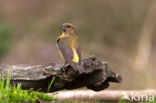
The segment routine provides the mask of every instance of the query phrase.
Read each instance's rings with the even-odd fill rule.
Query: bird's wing
[[[76,64],[71,60],[74,58],[74,54],[73,49],[70,47],[71,46],[67,44],[69,43],[65,43],[67,42],[63,40],[65,39],[58,39],[57,42],[58,40],[57,45],[57,46],[60,51],[60,52],[67,63],[68,63],[72,66],[75,67],[74,65]]]
[[[77,41],[77,42],[76,46],[77,44],[76,49],[79,59],[79,64],[81,64],[81,51],[79,43],[79,41]]]
[[[67,63],[69,63],[69,65],[71,65],[76,71],[76,68],[77,70],[76,65],[79,65],[80,57],[80,51],[79,46],[77,43],[76,46],[75,45],[73,49],[70,44],[68,44],[66,39],[58,39],[60,40],[56,40],[59,41],[57,43],[58,49],[59,47],[60,52],[64,58]],[[73,60],[74,58],[78,59],[78,62],[74,62]],[[77,56],[73,56],[75,55],[75,52]]]

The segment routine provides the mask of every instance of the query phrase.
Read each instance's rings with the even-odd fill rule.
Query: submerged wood
[[[53,77],[55,77],[55,79],[49,92],[53,92],[65,89],[75,89],[83,87],[96,91],[104,90],[104,89],[109,87],[109,82],[113,82],[120,83],[122,80],[121,76],[119,74],[115,73],[110,69],[109,68],[108,64],[105,62],[100,61],[97,57],[93,56],[91,56],[87,58],[82,60],[82,67],[83,65],[86,70],[86,73],[80,74],[73,69],[70,65],[65,65],[67,66],[61,67],[64,65],[53,63],[42,65],[0,65],[0,75],[5,77],[7,76],[7,72],[9,72],[11,76],[11,83],[14,84],[21,83],[23,89],[30,89],[32,88],[34,90],[43,92],[47,92],[48,85],[49,85]]]

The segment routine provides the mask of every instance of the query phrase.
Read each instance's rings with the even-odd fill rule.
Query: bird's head
[[[75,33],[74,26],[73,24],[69,23],[63,23],[61,27],[60,27],[63,33],[71,35]]]

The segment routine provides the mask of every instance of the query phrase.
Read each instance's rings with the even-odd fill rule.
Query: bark
[[[94,56],[89,56],[91,57],[82,60],[82,65],[86,70],[86,72],[82,74],[80,74],[73,69],[70,65],[63,66],[59,64],[51,63],[43,65],[1,65],[0,68],[0,73],[5,77],[7,76],[7,72],[9,71],[11,76],[11,83],[14,84],[21,83],[23,89],[28,89],[33,88],[33,90],[35,90],[43,92],[47,92],[48,85],[49,85],[53,77],[55,77],[55,79],[49,92],[60,91],[58,90],[69,89],[75,89],[83,87],[88,87],[86,88],[91,89],[97,91],[104,90],[104,89],[109,87],[109,82],[114,82],[119,83],[123,80],[122,79],[120,75],[113,72],[109,68],[107,63],[105,62],[100,61],[99,59]]]

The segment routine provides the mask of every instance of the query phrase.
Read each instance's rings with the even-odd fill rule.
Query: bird
[[[81,54],[79,42],[79,38],[76,34],[74,25],[70,23],[63,23],[60,28],[62,32],[62,34],[58,36],[56,43],[56,45],[62,58],[66,61],[65,62],[64,67],[67,64],[69,64],[73,69],[81,74],[85,71],[83,67],[81,65]]]

